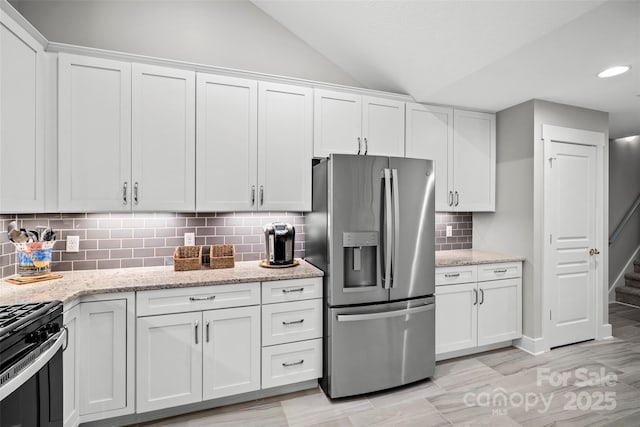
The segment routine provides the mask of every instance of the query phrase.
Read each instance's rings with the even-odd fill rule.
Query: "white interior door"
[[[596,161],[597,155],[595,146],[559,142],[545,139],[545,195],[544,200],[546,229],[548,233],[547,242],[545,274],[547,282],[548,298],[550,309],[550,347],[558,346],[595,338],[596,257],[590,255],[590,250],[596,248],[596,226],[597,178]]]

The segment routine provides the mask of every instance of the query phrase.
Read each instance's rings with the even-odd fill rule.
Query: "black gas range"
[[[62,348],[66,335],[63,327],[62,314],[62,303],[58,301],[0,306],[0,426],[24,426],[45,427],[62,426],[62,377]]]

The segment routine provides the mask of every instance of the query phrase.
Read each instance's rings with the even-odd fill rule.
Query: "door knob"
[[[589,251],[589,255],[591,256],[600,254],[600,251],[597,249],[590,249]]]

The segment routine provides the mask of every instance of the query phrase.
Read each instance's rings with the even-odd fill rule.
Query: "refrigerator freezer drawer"
[[[262,345],[266,346],[310,339],[319,338],[322,336],[322,300],[320,299],[286,303],[266,305],[262,307]]]
[[[365,307],[329,308],[330,333],[327,339],[328,365],[325,379],[322,383],[325,390],[332,398],[356,395],[385,389],[417,381],[433,375],[435,364],[435,339],[434,335],[435,307],[434,298],[430,297],[407,301],[374,305]]]
[[[322,338],[317,339],[262,348],[262,387],[263,389],[310,380],[318,378],[322,375]]]

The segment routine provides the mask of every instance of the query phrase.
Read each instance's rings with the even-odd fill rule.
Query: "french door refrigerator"
[[[426,160],[388,157],[333,154],[313,167],[313,210],[306,218],[306,260],[324,271],[324,347],[322,388],[332,399],[381,390],[424,379],[432,375],[435,367],[435,342],[434,207],[434,178],[432,161]]]

